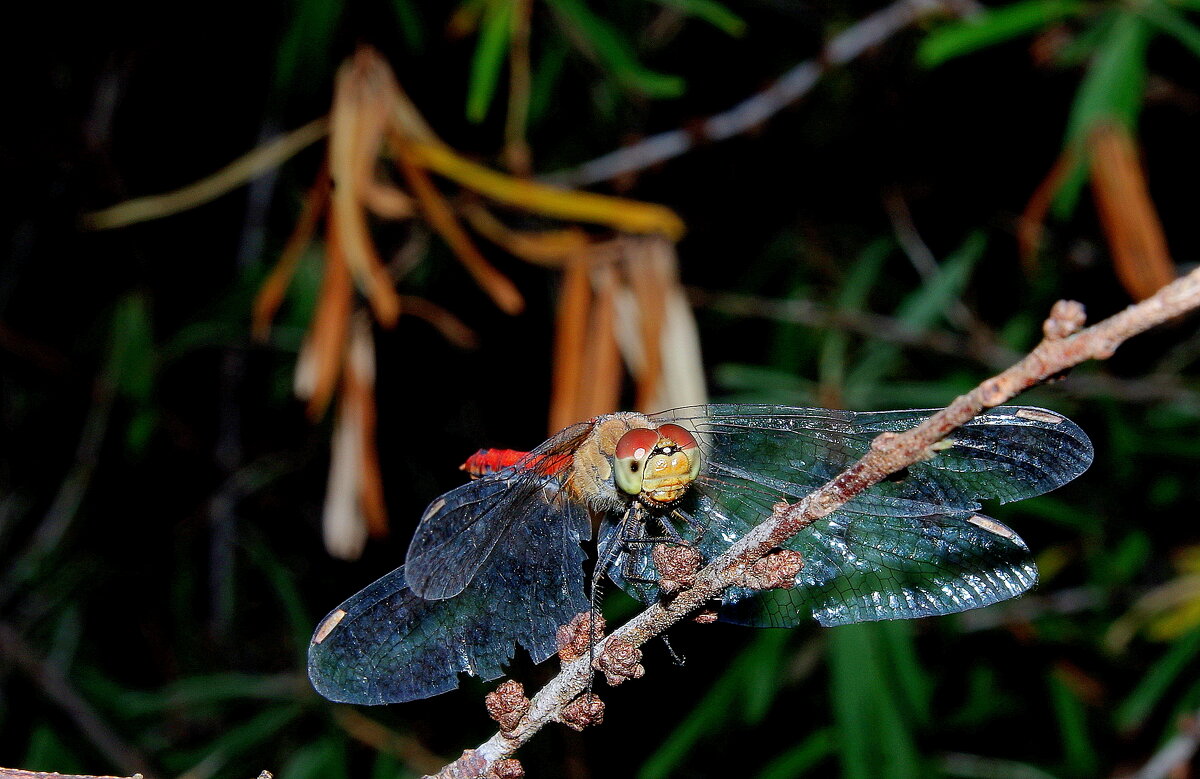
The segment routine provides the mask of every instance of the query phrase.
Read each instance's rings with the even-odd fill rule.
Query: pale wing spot
[[[445,498],[439,498],[430,505],[424,514],[421,521],[423,521],[427,518],[437,514],[442,511],[442,510],[446,504]]]
[[[320,644],[337,626],[347,614],[345,610],[339,609],[329,615],[321,624],[316,631],[312,641],[313,644]]]
[[[1016,411],[1015,416],[1019,418],[1055,425],[1062,423],[1065,419],[1064,417],[1047,411],[1029,408],[1022,408]]]
[[[1008,540],[1012,540],[1016,538],[1016,534],[1009,528],[997,521],[982,515],[974,515],[968,518],[969,522],[984,530]]]

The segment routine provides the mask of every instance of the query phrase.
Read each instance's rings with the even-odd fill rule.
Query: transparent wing
[[[565,511],[566,499],[559,488],[560,478],[576,443],[590,428],[590,423],[583,423],[566,429],[538,447],[514,466],[465,484],[441,496],[427,508],[414,534],[405,560],[408,584],[415,593],[426,599],[447,599],[462,593],[500,545],[507,544],[519,547],[531,524],[537,521],[557,521],[540,508],[552,504],[563,510],[564,520],[572,523],[571,531],[582,541],[590,538],[591,527],[585,513]],[[564,550],[530,550],[530,556],[536,552],[564,555]],[[545,493],[553,488],[553,498]]]
[[[725,591],[717,616],[723,621],[752,626],[791,627],[813,618],[825,626],[886,619],[900,619],[948,614],[988,605],[1022,594],[1036,582],[1037,571],[1025,542],[1000,522],[980,514],[947,512],[926,504],[889,498],[854,501],[793,537],[783,546],[801,552],[803,564],[793,589],[758,591],[734,587]],[[682,536],[700,550],[705,560],[714,558],[751,528],[741,517],[749,516],[746,496],[711,495],[701,486],[686,513],[680,510],[674,523]],[[620,587],[647,604],[661,596],[657,587],[645,581],[657,578],[648,553],[635,545],[622,548],[608,574]],[[751,498],[758,511],[769,514],[771,504]],[[616,536],[616,525],[606,526],[605,541]]]
[[[556,629],[589,607],[584,592],[582,541],[589,526],[584,509],[560,498],[556,482],[543,480],[541,499],[522,499],[521,534],[508,533],[491,545],[486,565],[477,565],[469,582],[451,599],[427,599],[416,595],[407,580],[406,566],[397,569],[347,600],[324,620],[310,643],[308,661],[310,679],[319,693],[334,701],[367,704],[393,703],[428,697],[457,687],[459,671],[489,680],[499,677],[519,644],[539,663],[556,651]],[[499,484],[478,481],[457,489],[480,502],[493,494]]]
[[[930,416],[935,410],[856,412],[819,409],[794,409],[771,406],[713,405],[680,409],[655,416],[656,421],[681,423],[697,432],[705,458],[704,473],[711,478],[770,485],[775,490],[794,492],[796,487],[807,487],[801,495],[823,483],[868,452],[871,440],[881,432],[908,430]],[[1046,410],[1027,407],[999,407],[982,414],[952,434],[934,458],[910,466],[906,472],[871,489],[875,492],[964,509],[977,509],[979,499],[992,498],[1007,502],[1042,494],[1074,479],[1090,465],[1094,451],[1085,433],[1067,418]]]
[[[758,591],[736,588],[726,591],[719,615],[725,621],[758,626],[794,626],[810,617],[827,626],[866,621],[942,615],[984,606],[1020,595],[1035,584],[1038,574],[1027,545],[1011,530],[994,519],[972,512],[956,512],[916,501],[865,495],[817,522],[783,545],[802,554],[803,565],[793,589]],[[720,496],[709,510],[728,526],[734,524],[746,503]]]
[[[734,588],[726,592],[719,614],[723,620],[752,625],[795,625],[811,616],[826,625],[873,620],[946,614],[993,603],[1022,593],[1036,582],[1036,571],[1025,543],[1003,524],[977,513],[979,498],[1015,500],[1052,490],[1083,472],[1091,461],[1092,447],[1085,434],[1067,419],[1039,409],[1002,406],[955,432],[947,448],[898,477],[873,487],[785,543],[805,560],[793,590],[752,591]],[[772,505],[782,499],[793,502],[823,484],[865,453],[876,434],[910,428],[933,412],[921,410],[865,413],[749,406],[712,406],[675,410],[655,418],[685,424],[697,433],[705,460],[693,490],[667,519],[710,560],[771,514]],[[657,589],[636,580],[655,578],[648,547],[634,545],[623,548],[608,573],[621,587],[646,602],[658,596]],[[603,532],[607,541],[617,526],[610,523]]]

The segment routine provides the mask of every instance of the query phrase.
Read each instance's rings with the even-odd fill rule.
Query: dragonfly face
[[[588,609],[581,543],[591,537],[593,516],[601,516],[597,571],[645,603],[660,597],[646,516],[710,561],[768,517],[779,500],[797,501],[864,455],[877,435],[912,428],[933,412],[918,410],[861,413],[771,406],[709,405],[653,414],[610,414],[565,429],[530,453],[480,452],[464,466],[478,478],[436,499],[420,521],[404,565],[346,601],[322,622],[309,647],[309,675],[319,693],[336,701],[383,704],[426,697],[457,687],[459,671],[496,679],[519,645],[538,663],[556,652],[555,630]],[[1061,415],[1039,409],[1000,406],[953,433],[930,459],[910,466],[904,478],[875,485],[784,543],[803,560],[791,588],[773,590],[727,589],[717,612],[721,620],[754,626],[793,626],[812,619],[824,625],[948,614],[1017,596],[1037,582],[1031,552],[1015,532],[980,512],[980,500],[1014,501],[1052,490],[1081,474],[1091,462],[1092,447],[1082,430]]]
[[[698,444],[690,432],[675,424],[665,424],[658,428],[636,428],[624,434],[618,442],[613,456],[615,485],[625,493],[638,498],[651,507],[668,506],[681,498],[698,475],[702,460]]]

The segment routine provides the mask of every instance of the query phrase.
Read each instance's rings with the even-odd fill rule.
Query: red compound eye
[[[695,449],[699,446],[692,434],[684,428],[675,424],[665,424],[658,428],[658,433],[660,437],[671,441],[682,450],[686,451]]]
[[[645,464],[659,440],[659,431],[646,428],[635,428],[625,433],[618,441],[613,460],[614,482],[617,487],[628,495],[636,496],[641,493]]]
[[[619,460],[643,460],[653,450],[659,439],[659,432],[648,428],[635,428],[625,433],[618,442],[615,452],[615,457]]]

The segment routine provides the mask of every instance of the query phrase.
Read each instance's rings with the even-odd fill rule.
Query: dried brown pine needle
[[[591,360],[581,373],[579,400],[574,421],[586,419],[615,410],[619,406],[622,375],[621,359],[615,332],[617,281],[616,273],[612,263],[600,262],[593,265],[591,270],[594,295],[586,337],[587,344],[583,353]]]
[[[444,338],[461,349],[472,349],[478,347],[478,338],[475,332],[450,311],[423,298],[412,296],[402,296],[401,300],[405,314],[420,318],[435,327]]]
[[[620,231],[639,234],[660,234],[677,241],[685,231],[684,223],[673,211],[663,206],[587,192],[561,189],[505,175],[465,159],[443,144],[414,143],[412,148],[419,162],[425,167],[495,201],[531,212],[558,219],[604,225]]]
[[[1019,254],[1027,273],[1032,274],[1036,268],[1037,258],[1045,228],[1045,220],[1055,196],[1074,164],[1074,155],[1065,150],[1058,158],[1050,170],[1034,192],[1017,222],[1017,238]]]
[[[1088,143],[1093,193],[1118,277],[1126,290],[1136,300],[1145,299],[1176,278],[1176,271],[1168,251],[1161,223],[1150,196],[1134,139],[1128,130],[1119,125],[1110,123],[1098,127],[1089,135]]]
[[[462,227],[448,202],[410,152],[403,136],[397,133],[393,135],[392,148],[404,177],[415,196],[428,223],[442,236],[477,282],[493,300],[500,309],[510,314],[518,314],[524,307],[523,297],[510,280],[494,268],[483,256]]]
[[[562,278],[557,312],[549,427],[553,433],[582,418],[577,415],[580,390],[583,383],[583,369],[592,296],[589,274],[590,259],[588,253],[580,252],[567,261]]]
[[[331,122],[329,160],[331,174],[335,184],[332,195],[332,212],[338,223],[338,242],[349,268],[370,302],[376,318],[383,326],[392,327],[399,315],[399,299],[371,240],[364,209],[363,183],[374,175],[375,162],[382,148],[392,100],[387,78],[382,78],[368,58],[357,56],[340,68],[337,76]]]
[[[325,137],[328,131],[328,119],[322,117],[252,150],[210,176],[171,192],[132,199],[83,216],[83,226],[94,230],[111,229],[160,218],[191,209],[210,201],[252,180],[289,159],[303,149]]]
[[[327,167],[323,165],[318,174],[317,179],[306,195],[300,216],[277,263],[261,286],[253,304],[252,331],[255,338],[263,342],[267,339],[271,323],[285,295],[300,259],[310,244],[318,223],[327,206],[331,179]]]
[[[338,236],[338,225],[335,219],[329,221],[330,240],[327,244],[327,256],[316,310],[303,346],[297,369],[296,391],[298,396],[308,401],[308,415],[314,420],[320,418],[328,405],[336,386],[346,344],[354,290]]]
[[[354,317],[345,368],[343,394],[345,399],[344,410],[357,416],[356,423],[359,430],[359,443],[361,450],[358,473],[358,497],[368,533],[375,538],[387,535],[388,523],[376,439],[375,368],[375,350],[370,325],[365,316]]]
[[[624,241],[625,253],[622,264],[625,279],[637,307],[638,341],[642,348],[641,361],[633,371],[636,382],[636,408],[645,411],[649,410],[657,395],[662,377],[662,338],[665,319],[665,296],[669,290],[671,282],[656,251],[656,239],[638,239],[630,237]]]
[[[590,243],[585,233],[579,227],[553,230],[530,231],[511,229],[480,203],[465,203],[460,206],[460,212],[476,232],[516,256],[531,263],[552,267],[563,267],[569,259],[586,250]]]

